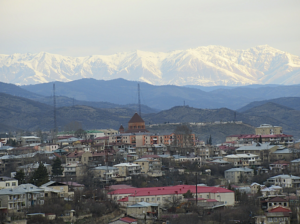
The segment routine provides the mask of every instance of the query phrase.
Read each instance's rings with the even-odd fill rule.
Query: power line
[[[53,105],[54,119],[54,133],[58,132],[57,131],[57,127],[56,116],[56,102],[55,87],[55,82],[53,85]]]
[[[140,85],[138,82],[138,100],[139,114],[141,118],[142,116],[141,111],[141,107],[140,94]]]

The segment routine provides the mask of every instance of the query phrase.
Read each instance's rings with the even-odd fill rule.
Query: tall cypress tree
[[[259,143],[262,143],[262,136],[260,135],[259,139]]]
[[[55,176],[62,175],[63,173],[63,167],[61,165],[61,161],[57,156],[56,158],[53,162],[52,169],[52,174]]]
[[[209,144],[212,145],[212,139],[210,134],[209,140]]]
[[[42,162],[40,162],[38,169],[34,172],[30,182],[35,185],[40,186],[48,182],[49,180],[49,178],[48,173],[46,168]]]
[[[18,182],[19,185],[24,183],[25,179],[25,175],[23,170],[22,169],[18,171],[17,170],[16,174],[14,178],[19,181]]]

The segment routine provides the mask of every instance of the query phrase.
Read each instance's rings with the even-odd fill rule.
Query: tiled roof
[[[193,185],[175,185],[177,186],[157,187],[141,188],[137,188],[119,189],[108,193],[114,195],[122,194],[126,194],[138,196],[155,195],[164,195],[181,194],[185,193],[189,190],[193,193],[197,192],[196,191],[196,187]],[[197,189],[198,193],[232,193],[234,192],[227,189],[219,187],[214,187],[198,186]]]
[[[283,198],[279,197],[274,197],[276,198],[272,198],[272,199],[268,201],[271,202],[287,202],[287,200]]]
[[[144,120],[137,114],[139,113],[135,113],[131,119],[130,119],[128,123],[135,123],[144,122]]]
[[[136,222],[137,222],[137,219],[135,219],[128,217],[124,217],[120,219],[121,221],[129,223]]]
[[[291,210],[290,209],[279,205],[280,206],[273,207],[267,211],[270,213],[277,212],[291,212]]]
[[[118,202],[128,202],[128,197],[128,196],[121,199],[118,200]]]

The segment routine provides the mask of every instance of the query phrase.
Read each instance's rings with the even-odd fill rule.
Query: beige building
[[[254,154],[259,156],[262,162],[265,161],[271,162],[271,154],[277,150],[278,149],[283,147],[279,145],[271,145],[268,143],[261,143],[263,144],[257,143],[255,143],[249,146],[243,146],[237,149],[236,148],[236,153],[239,154]]]
[[[137,175],[141,174],[141,166],[137,164],[131,163],[122,163],[114,165],[114,167],[118,168],[119,172],[119,175],[123,177],[131,176],[133,175]]]
[[[147,174],[151,176],[162,176],[162,170],[161,172],[162,163],[159,158],[142,158],[137,160],[133,163],[140,165],[141,167],[141,173]]]
[[[63,169],[64,168],[63,172],[63,176],[68,177],[83,177],[81,176],[86,175],[86,166],[83,165],[79,163],[72,163],[70,164],[62,164]]]
[[[261,165],[261,161],[258,155],[247,153],[249,154],[237,154],[229,155],[224,157],[224,160],[233,164],[234,166],[239,167],[245,167]]]
[[[39,188],[44,188],[45,190],[45,198],[49,198],[49,197],[53,196],[52,192],[47,192],[47,188],[50,188],[54,190],[54,193],[58,193],[56,194],[60,197],[66,197],[64,198],[71,197],[75,196],[73,191],[69,191],[69,188],[67,184],[61,183],[54,181],[49,181],[49,182],[44,184]]]
[[[252,194],[257,194],[259,190],[262,190],[266,188],[266,186],[265,185],[261,185],[257,183],[253,183],[250,185],[251,193]]]
[[[277,126],[273,126],[269,124],[264,124],[260,125],[260,127],[255,128],[255,134],[258,135],[274,135],[281,134],[283,133],[282,128],[283,127]]]
[[[283,175],[278,175],[267,179],[267,183],[271,184],[272,185],[279,186],[285,188],[295,188],[300,187],[300,177],[291,175],[281,174]]]
[[[110,180],[115,178],[118,177],[119,173],[119,169],[117,167],[105,166],[99,166],[92,169],[93,174],[94,172],[94,177],[96,178],[100,178],[102,180]]]
[[[8,177],[2,176],[0,178],[0,189],[2,189],[13,188],[18,186],[18,180]]]
[[[240,183],[249,181],[252,177],[253,177],[254,173],[253,169],[250,169],[245,167],[243,168],[233,168],[225,171],[225,179],[230,183]]]
[[[32,136],[19,136],[21,137],[17,137],[17,141],[20,145],[24,145],[23,146],[32,144],[41,143],[41,141],[40,137]]]
[[[300,170],[300,159],[294,159],[296,160],[292,160],[291,163],[291,171],[294,172],[299,172]]]
[[[99,129],[101,130],[97,130],[99,131],[103,133],[104,133],[105,136],[110,136],[118,134],[118,130],[112,129]]]
[[[121,189],[113,191],[108,193],[111,199],[117,201],[125,198],[128,205],[132,205],[139,202],[156,203],[160,205],[164,205],[167,201],[171,201],[175,197],[176,199],[184,201],[184,195],[189,189],[193,194],[196,198],[195,192],[196,194],[196,187],[192,185],[178,185],[176,186],[159,187],[141,188],[135,188]],[[208,201],[212,200],[218,202],[223,202],[227,206],[233,206],[235,203],[235,199],[234,192],[220,187],[206,187],[198,186],[197,193],[198,191],[197,198]]]
[[[44,203],[44,189],[34,186],[36,185],[28,184],[23,184],[11,189],[4,189],[0,190],[0,205],[1,209],[6,208],[8,212],[12,212],[21,211],[26,208],[28,208],[35,205],[43,205]]]

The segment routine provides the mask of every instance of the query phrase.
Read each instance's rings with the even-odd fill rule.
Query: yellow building
[[[282,128],[283,127],[277,126],[273,126],[269,124],[264,124],[260,125],[260,127],[255,128],[255,134],[258,135],[274,135],[281,134],[283,133]]]

